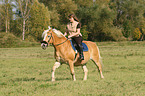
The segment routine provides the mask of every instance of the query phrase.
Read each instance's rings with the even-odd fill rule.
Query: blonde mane
[[[56,29],[52,29],[52,30],[57,36],[61,38],[62,36],[63,38],[63,35],[60,31]]]
[[[56,29],[52,29],[52,30],[59,38],[63,37],[63,35],[60,31]],[[46,32],[50,31],[51,27],[49,25],[47,30],[44,30],[43,34],[42,32],[42,38],[44,38],[44,36],[48,33]]]

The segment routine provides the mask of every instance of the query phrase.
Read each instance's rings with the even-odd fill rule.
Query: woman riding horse
[[[83,50],[82,41],[82,34],[80,32],[81,25],[79,21],[75,15],[71,14],[67,17],[69,17],[69,21],[70,21],[67,25],[66,32],[64,34],[65,37],[68,33],[69,34],[68,38],[72,38],[72,41],[76,43],[77,45],[77,51],[78,51],[80,55],[80,59],[83,60],[84,60]]]
[[[84,80],[87,80],[87,76],[88,70],[86,66],[86,64],[90,59],[97,65],[100,72],[101,78],[105,78],[104,77],[102,73],[102,68],[100,60],[101,56],[100,57],[99,49],[96,44],[96,43],[89,41],[83,41],[83,43],[85,43],[88,47],[88,51],[84,52],[84,60],[80,60],[79,58],[79,54],[78,53],[75,59],[75,54],[76,54],[71,45],[70,39],[69,41],[60,31],[57,31],[59,30],[49,28],[49,29],[44,31],[42,35],[43,39],[41,46],[45,49],[46,45],[52,44],[55,50],[54,51],[54,56],[56,60],[56,61],[52,69],[52,81],[55,81],[55,76],[54,76],[56,68],[57,68],[61,65],[64,64],[68,64],[70,68],[71,73],[74,81],[77,79],[75,77],[74,66],[82,66],[84,70]]]

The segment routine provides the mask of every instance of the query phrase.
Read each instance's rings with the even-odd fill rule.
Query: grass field
[[[97,42],[98,47],[99,45],[101,55],[103,59],[103,73],[105,78],[103,79],[100,78],[100,75],[95,64],[91,61],[88,62],[87,65],[89,71],[88,76],[88,80],[83,82],[83,75],[84,77],[83,71],[81,67],[75,67],[76,78],[78,80],[74,82],[71,77],[69,68],[67,65],[63,65],[56,70],[56,81],[51,83],[51,70],[53,65],[55,61],[53,57],[53,47],[49,47],[45,50],[40,49],[42,48],[40,47],[16,48],[0,48],[0,96],[145,96],[145,42]]]

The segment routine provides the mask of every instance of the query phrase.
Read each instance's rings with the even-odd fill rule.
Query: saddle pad
[[[83,47],[83,51],[88,51],[88,48],[86,44],[82,42]],[[71,44],[72,47],[75,52],[76,50],[76,49],[72,42],[72,40],[70,40]]]

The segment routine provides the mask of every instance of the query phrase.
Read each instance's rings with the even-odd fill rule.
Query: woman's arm
[[[80,35],[80,29],[79,27],[76,31],[78,32],[74,33],[73,33],[67,37],[69,38],[79,35]]]

